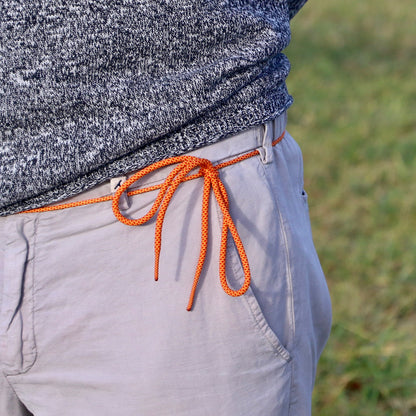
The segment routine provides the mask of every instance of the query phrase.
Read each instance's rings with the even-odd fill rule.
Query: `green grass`
[[[289,130],[303,148],[305,167],[305,187],[309,194],[310,212],[315,242],[329,285],[333,303],[333,331],[319,365],[315,390],[313,414],[323,416],[416,415],[416,23],[416,2],[412,0],[391,1],[383,0],[352,0],[348,1],[310,0],[292,23],[293,34],[291,46],[286,51],[293,65],[287,84],[296,101],[289,113]]]

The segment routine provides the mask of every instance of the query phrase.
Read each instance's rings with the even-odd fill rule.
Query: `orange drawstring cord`
[[[225,292],[231,296],[240,296],[247,290],[251,278],[248,260],[242,243],[237,230],[229,212],[229,206],[227,194],[224,186],[219,177],[218,171],[209,160],[192,156],[177,156],[157,162],[138,172],[120,186],[114,196],[112,205],[114,214],[119,221],[125,224],[134,226],[146,223],[158,212],[156,221],[155,232],[155,280],[158,280],[159,270],[159,262],[162,240],[161,236],[164,217],[171,199],[178,186],[187,178],[189,173],[196,168],[200,168],[198,174],[193,176],[204,176],[201,223],[201,244],[199,257],[187,309],[189,311],[192,307],[196,290],[205,260],[208,241],[208,225],[209,202],[211,190],[213,191],[219,206],[223,214],[223,222],[220,251],[220,281]],[[149,173],[166,166],[178,163],[163,183],[157,196],[150,210],[143,217],[136,219],[126,218],[121,212],[119,206],[120,197],[131,185]],[[238,290],[231,289],[228,285],[225,274],[226,252],[226,244],[229,229],[236,245],[244,271],[245,279],[242,287]]]
[[[259,154],[258,149],[247,153],[222,163],[215,165],[207,159],[187,155],[172,157],[155,163],[142,169],[132,176],[119,187],[113,196],[109,196],[23,211],[22,213],[44,212],[64,209],[112,200],[112,207],[114,214],[119,221],[127,225],[134,226],[142,225],[149,221],[157,212],[155,231],[155,240],[154,244],[155,252],[154,278],[157,282],[159,275],[159,263],[161,248],[163,222],[169,204],[178,186],[183,182],[201,177],[205,178],[204,183],[202,203],[201,228],[201,240],[200,253],[187,308],[188,312],[192,309],[196,290],[206,257],[208,243],[209,211],[209,201],[212,190],[223,215],[223,223],[221,237],[219,265],[219,275],[221,285],[226,294],[235,297],[243,295],[248,289],[251,279],[250,267],[246,253],[238,232],[230,214],[228,196],[224,185],[219,177],[218,170]],[[129,197],[158,189],[159,192],[150,210],[143,216],[137,219],[129,219],[122,214],[119,207],[120,198],[125,191]],[[244,273],[244,281],[240,289],[234,290],[229,287],[226,277],[226,261],[228,232],[230,232],[236,246]],[[126,191],[131,185],[148,174],[156,170],[173,164],[177,164],[169,174],[163,183],[131,191]],[[273,146],[280,142],[284,137],[285,132],[272,142]],[[198,167],[198,173],[189,174]]]

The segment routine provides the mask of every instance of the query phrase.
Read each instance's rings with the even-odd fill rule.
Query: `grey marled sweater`
[[[161,159],[182,153],[218,141],[227,136],[276,117],[291,105],[292,99],[284,83],[291,66],[282,51],[290,41],[289,21],[307,0],[0,0],[0,215],[6,215],[58,201],[87,189],[111,177],[141,168]]]

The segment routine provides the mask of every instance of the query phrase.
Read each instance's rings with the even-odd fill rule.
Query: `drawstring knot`
[[[219,176],[218,169],[220,165],[214,166],[211,161],[193,156],[179,156],[166,159],[155,163],[139,171],[120,186],[113,197],[112,209],[117,219],[127,225],[134,226],[143,225],[156,215],[155,236],[155,253],[154,278],[158,281],[159,273],[159,262],[161,249],[163,221],[169,204],[178,186],[183,182],[200,177],[204,177],[204,182],[202,202],[201,229],[201,244],[199,257],[187,308],[189,312],[192,308],[196,290],[206,257],[208,241],[209,201],[212,190],[223,215],[223,221],[221,237],[219,268],[220,281],[223,289],[229,296],[240,296],[246,292],[250,284],[251,277],[248,260],[238,232],[229,212],[229,205],[227,192]],[[138,193],[142,193],[156,189],[160,189],[158,194],[150,210],[143,216],[137,219],[131,219],[124,216],[120,211],[119,204],[121,195],[134,183],[148,174],[160,168],[175,164],[175,166],[161,185],[140,189]],[[226,277],[226,256],[228,231],[230,233],[236,245],[243,269],[245,278],[242,287],[236,291],[229,287]],[[190,173],[199,167],[198,173]]]

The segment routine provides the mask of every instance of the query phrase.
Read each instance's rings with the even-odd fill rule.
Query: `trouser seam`
[[[5,374],[3,370],[0,370],[3,376],[7,383],[10,388],[11,391],[17,400],[24,405],[24,404],[20,399],[14,387],[10,381],[9,379],[9,375]]]
[[[294,388],[294,382],[295,376],[294,378],[295,364],[295,355],[292,355],[292,359],[290,363],[291,368],[290,371],[291,371],[290,378],[290,387],[288,401],[289,399],[288,408],[288,416],[291,416],[292,414],[292,396]]]
[[[287,235],[287,231],[283,219],[282,213],[279,206],[280,205],[275,191],[273,190],[267,177],[268,175],[267,171],[272,165],[263,165],[263,172],[266,180],[266,184],[269,188],[270,192],[273,196],[274,204],[276,208],[278,218],[284,244],[284,249],[286,260],[286,273],[288,281],[291,310],[290,317],[291,321],[291,325],[290,338],[287,346],[289,351],[295,348],[296,344],[296,329],[295,304],[294,297],[293,280],[291,262],[291,258],[289,249],[289,245]],[[280,151],[277,147],[275,151]],[[273,163],[276,163],[275,159]]]

